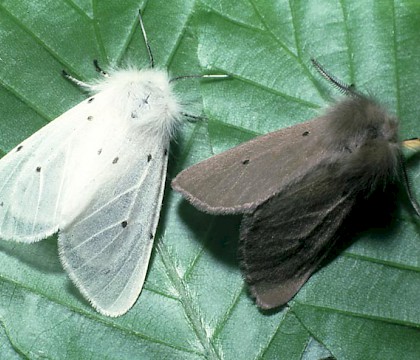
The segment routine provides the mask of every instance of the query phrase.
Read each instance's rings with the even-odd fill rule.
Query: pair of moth
[[[150,69],[117,71],[92,84],[79,83],[93,95],[66,112],[24,141],[0,160],[0,238],[29,243],[38,241],[58,232],[58,243],[60,259],[70,278],[96,310],[107,316],[120,316],[131,308],[141,292],[148,266],[163,196],[170,141],[179,126],[183,112],[173,89],[173,82],[164,71],[155,69],[141,18],[140,22],[152,65]],[[172,187],[199,209],[214,214],[244,214],[241,226],[239,253],[244,276],[257,303],[261,308],[271,308],[284,304],[293,297],[329,252],[333,244],[342,238],[341,230],[357,204],[366,202],[377,194],[387,193],[398,183],[403,184],[416,212],[420,214],[419,207],[412,196],[397,135],[398,121],[383,110],[377,103],[331,77],[315,62],[316,68],[348,96],[318,118],[255,139],[184,170],[172,182]]]

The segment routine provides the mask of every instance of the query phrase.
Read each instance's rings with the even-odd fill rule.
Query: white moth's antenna
[[[140,9],[139,11],[139,21],[146,47],[148,52],[150,63],[151,68],[154,68],[154,59],[148,39],[142,18]],[[229,75],[225,75],[217,74],[214,75],[208,74],[204,75],[194,75],[180,76],[170,79],[170,83],[171,82],[184,79],[193,78],[226,78],[230,77]]]
[[[148,52],[150,63],[151,68],[154,68],[154,60],[150,45],[148,40],[147,36],[143,22],[141,14],[141,12],[139,9],[139,21],[141,29],[145,43]]]

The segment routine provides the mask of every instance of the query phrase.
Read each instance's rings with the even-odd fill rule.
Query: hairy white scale
[[[0,178],[5,180],[0,186],[0,238],[24,242],[38,241],[59,231],[59,246],[60,258],[71,279],[97,310],[106,315],[117,316],[126,312],[135,302],[142,288],[148,265],[162,200],[170,140],[179,123],[180,107],[171,88],[167,74],[163,71],[151,69],[147,70],[120,70],[91,86],[93,95],[68,111],[27,139],[0,160]]]

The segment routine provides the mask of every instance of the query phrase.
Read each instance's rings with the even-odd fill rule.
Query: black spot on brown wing
[[[119,158],[120,157],[115,157],[112,162],[114,164],[116,164],[118,162]]]
[[[93,116],[88,116],[87,119],[88,121],[92,121],[93,120]]]
[[[251,161],[248,159],[246,159],[242,161],[242,164],[246,165],[247,164]]]
[[[39,165],[36,169],[37,172],[40,172],[41,171],[41,167]]]
[[[154,236],[151,232],[149,235],[150,239],[153,239],[154,237]]]
[[[309,135],[309,131],[306,131],[302,133],[302,136],[308,136]]]
[[[102,149],[99,149],[97,153],[98,153],[99,156],[102,152]]]
[[[22,145],[19,145],[16,150],[16,152],[20,151],[23,147]]]
[[[92,102],[94,99],[94,97],[92,97],[88,99],[88,103],[92,103]]]
[[[147,157],[147,162],[150,162],[152,158],[152,156],[150,153]]]
[[[123,221],[122,220],[121,225],[123,228],[127,227],[128,223],[127,221]]]

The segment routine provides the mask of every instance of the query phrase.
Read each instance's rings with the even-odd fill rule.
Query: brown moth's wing
[[[345,181],[337,181],[337,176],[331,166],[322,165],[298,181],[261,205],[251,215],[245,215],[241,225],[239,251],[242,270],[258,305],[266,310],[284,304],[292,298],[315,270],[339,236],[337,232],[344,220],[349,214],[356,200],[346,188]]]
[[[215,214],[229,214],[251,212],[259,205],[277,193],[288,184],[294,182],[320,163],[325,155],[319,149],[318,139],[327,133],[327,116],[321,116],[310,121],[261,136],[190,167],[179,173],[172,183],[172,187],[200,210]]]

